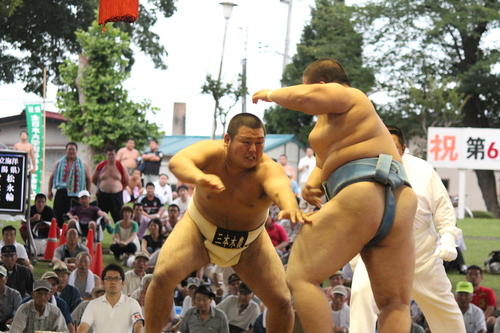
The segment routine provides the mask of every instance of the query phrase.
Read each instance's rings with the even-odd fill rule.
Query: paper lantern
[[[105,24],[108,22],[125,22],[132,23],[136,21],[138,17],[139,5],[139,0],[100,0],[99,7],[99,15],[98,22],[100,25],[104,25],[103,30],[104,32],[106,29]]]

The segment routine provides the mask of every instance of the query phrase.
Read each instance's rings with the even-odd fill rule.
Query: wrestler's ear
[[[228,133],[227,132],[224,136],[224,145],[226,148],[229,144],[231,139]]]
[[[319,84],[327,84],[323,81],[319,81],[318,85]]]

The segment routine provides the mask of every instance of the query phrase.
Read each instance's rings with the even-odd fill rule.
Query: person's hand
[[[293,223],[294,223],[301,222],[299,223],[311,222],[311,220],[308,215],[308,214],[304,212],[299,209],[288,209],[284,210],[281,210],[278,214],[278,220],[285,219],[289,219]]]
[[[272,90],[270,89],[264,89],[253,94],[252,99],[252,101],[255,105],[260,100],[268,102],[270,102],[267,98],[268,92]]]
[[[310,204],[317,207],[321,207],[323,203],[323,202],[322,198],[324,194],[322,189],[320,188],[315,188],[309,185],[305,185],[305,186],[302,192],[302,196],[304,200]]]
[[[437,257],[438,255],[442,260],[447,261],[452,261],[456,259],[457,255],[457,253],[455,239],[454,235],[453,235],[449,233],[444,233],[441,237],[440,241],[440,245],[437,247],[434,255]]]
[[[103,219],[105,223],[109,224],[110,223],[110,219],[108,215],[105,215]]]
[[[41,217],[41,215],[39,214],[35,214],[33,217],[34,221],[40,221]]]
[[[225,190],[225,187],[222,181],[218,176],[211,174],[204,174],[204,175],[198,178],[195,183],[196,186],[200,186],[205,188],[210,191],[217,193],[219,193]]]
[[[49,192],[47,196],[48,199],[51,200],[53,199],[53,195],[52,190],[50,191]]]

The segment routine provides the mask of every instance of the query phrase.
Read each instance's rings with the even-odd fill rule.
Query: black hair
[[[114,271],[119,272],[120,275],[122,279],[122,281],[125,281],[125,274],[123,269],[120,265],[113,263],[109,263],[103,270],[101,276],[102,280],[104,280],[108,271]]]
[[[78,150],[78,146],[76,142],[72,141],[70,143],[69,141],[66,145],[66,149],[69,147],[67,146],[71,146],[72,145],[76,147],[76,150]]]
[[[304,72],[303,75],[307,84],[313,84],[322,82],[327,83],[337,83],[345,85],[350,86],[350,81],[346,72],[339,62],[333,59],[328,58],[324,58],[314,62],[307,67]]]
[[[245,126],[254,129],[262,128],[264,132],[264,137],[266,134],[266,130],[264,125],[262,121],[256,116],[252,114],[248,113],[240,113],[233,117],[230,121],[228,126],[227,133],[232,140],[236,134],[241,126]]]
[[[392,135],[396,135],[398,138],[398,140],[400,145],[403,146],[407,143],[406,142],[405,136],[403,132],[399,127],[392,125],[386,125],[387,129],[388,129],[390,134]]]
[[[185,185],[180,185],[177,189],[177,191],[181,191],[179,190],[184,189],[187,191],[188,191],[188,187]]]
[[[38,193],[37,195],[36,193],[35,200],[35,201],[41,198],[43,198],[46,202],[47,198],[46,195],[43,193]]]
[[[15,227],[11,225],[9,225],[5,226],[2,230],[2,234],[3,236],[5,232],[9,230],[14,230],[15,234],[17,234],[17,231]]]
[[[125,205],[120,209],[120,215],[123,219],[124,213],[124,212],[128,211],[129,212],[132,214],[133,214],[133,210],[132,207]]]
[[[155,189],[155,186],[153,182],[148,182],[145,187],[147,188],[149,186],[153,186]]]

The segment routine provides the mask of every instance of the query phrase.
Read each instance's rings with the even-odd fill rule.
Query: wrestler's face
[[[23,141],[28,139],[28,134],[26,132],[22,132],[20,135],[21,140],[23,140]]]
[[[66,149],[66,154],[68,158],[72,159],[76,158],[77,150],[76,146],[72,145],[68,145],[68,147]]]
[[[262,128],[253,129],[245,126],[241,126],[235,136],[231,139],[228,134],[225,135],[224,140],[225,145],[227,148],[227,154],[226,158],[233,164],[238,167],[245,169],[250,169],[256,166],[261,160],[263,155],[264,149],[265,134]]]
[[[406,145],[401,145],[397,136],[398,135],[392,134],[391,135],[393,139],[398,152],[400,156],[404,156],[403,155],[406,148]]]
[[[135,146],[135,141],[131,139],[129,140],[128,140],[126,144],[126,148],[130,150],[133,150]]]

